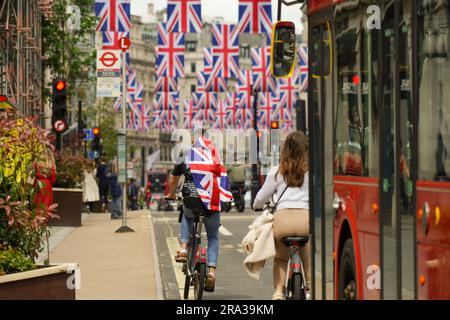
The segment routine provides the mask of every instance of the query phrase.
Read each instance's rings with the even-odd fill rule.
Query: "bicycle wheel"
[[[305,290],[303,282],[303,277],[301,273],[296,273],[292,275],[292,278],[290,284],[291,296],[291,300],[305,300],[306,298],[305,294]]]
[[[194,275],[194,299],[197,300],[202,300],[204,289],[206,278],[206,264],[202,263],[203,264],[200,264]]]

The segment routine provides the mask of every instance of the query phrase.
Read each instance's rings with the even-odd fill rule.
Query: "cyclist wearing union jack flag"
[[[222,164],[218,153],[213,143],[203,136],[207,129],[202,128],[202,132],[201,137],[196,140],[192,139],[193,146],[187,153],[186,157],[179,163],[175,164],[169,184],[168,199],[175,199],[175,191],[181,176],[184,175],[185,181],[182,188],[183,204],[183,215],[181,223],[181,247],[175,257],[176,261],[182,263],[187,262],[187,246],[189,239],[195,214],[201,212],[205,214],[204,222],[208,238],[207,253],[209,271],[207,275],[205,286],[205,291],[213,292],[215,287],[216,272],[219,249],[219,235],[221,202],[231,201],[232,195],[230,191],[228,178],[226,174],[226,169]]]

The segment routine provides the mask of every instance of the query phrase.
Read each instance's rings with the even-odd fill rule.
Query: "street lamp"
[[[251,205],[253,205],[254,201],[259,190],[261,188],[260,183],[258,168],[259,160],[259,135],[257,121],[257,94],[253,89],[253,85],[251,85],[251,91],[254,98],[253,103],[253,127],[256,134],[256,141],[257,145],[256,152],[256,163],[252,164],[252,174],[251,197]]]

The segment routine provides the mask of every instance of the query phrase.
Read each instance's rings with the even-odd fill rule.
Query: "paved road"
[[[241,247],[241,241],[248,231],[248,226],[254,219],[256,215],[250,212],[238,213],[234,211],[222,215],[222,226],[220,232],[220,252],[215,293],[205,293],[204,300],[225,299],[251,299],[265,300],[270,299],[273,293],[272,276],[272,261],[268,262],[265,267],[260,281],[256,281],[249,277],[241,264],[246,256]],[[179,225],[178,221],[178,212],[153,212],[152,213],[162,279],[165,299],[181,299],[184,285],[184,275],[181,270],[181,264],[175,263],[173,258],[178,248]]]

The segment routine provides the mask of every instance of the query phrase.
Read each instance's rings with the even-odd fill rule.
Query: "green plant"
[[[48,131],[42,129],[35,124],[36,118],[19,118],[0,120],[0,241],[0,248],[10,247],[33,260],[43,248],[42,238],[46,233],[48,220],[54,216],[53,212],[56,207],[56,203],[47,208],[37,204],[35,200],[41,184],[36,183],[36,165],[38,161],[43,160],[45,148],[51,148],[51,138]]]
[[[36,269],[36,265],[34,263],[33,259],[28,256],[19,250],[14,249],[10,246],[0,249],[0,275],[26,271]]]
[[[69,188],[79,188],[84,178],[84,170],[91,171],[94,165],[92,162],[80,155],[72,154],[70,149],[57,155],[56,160],[57,179],[54,187]]]

